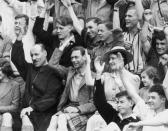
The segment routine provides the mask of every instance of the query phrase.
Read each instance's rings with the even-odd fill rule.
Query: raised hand
[[[117,65],[117,69],[118,71],[122,71],[122,70],[124,66],[124,60],[120,52],[117,53],[118,60]]]
[[[70,106],[64,109],[64,113],[76,113],[80,111],[75,107]]]
[[[127,3],[126,0],[118,0],[114,5],[115,8],[118,8],[123,5]]]
[[[67,8],[71,6],[71,0],[61,0],[61,1],[66,8],[67,6]]]
[[[105,62],[101,63],[101,57],[99,56],[95,58],[97,59],[94,60],[94,65],[97,73],[101,74],[103,72],[105,64]]]
[[[90,55],[88,53],[87,48],[85,51],[86,61],[86,62],[90,67],[91,60]]]

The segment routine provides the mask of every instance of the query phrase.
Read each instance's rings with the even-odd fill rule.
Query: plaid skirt
[[[87,120],[90,118],[91,114],[86,114],[72,113],[68,113],[66,114],[65,114],[67,119],[67,123],[68,129],[70,131],[85,131],[86,129]]]

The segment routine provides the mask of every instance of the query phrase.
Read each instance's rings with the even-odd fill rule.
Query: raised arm
[[[121,79],[128,93],[136,104],[140,101],[144,101],[142,99],[138,94],[137,90],[135,89],[138,87],[134,87],[133,83],[132,85],[129,78],[133,76],[129,76],[131,75],[129,71],[129,74],[128,72],[124,67],[120,73]]]
[[[78,33],[79,34],[81,35],[81,33],[83,29],[83,28],[75,13],[73,8],[71,4],[71,1],[69,0],[61,0],[61,1],[68,10],[73,22],[73,25],[75,29]]]
[[[144,10],[142,3],[142,0],[135,0],[135,7],[137,11],[139,21],[141,22],[142,20],[142,18]]]
[[[14,44],[13,45],[11,55],[11,59],[14,64],[19,72],[23,79],[26,80],[28,65],[27,61],[26,63],[23,47],[23,44],[21,40],[16,40]]]
[[[119,0],[114,4],[113,17],[113,29],[118,28],[120,28],[120,24],[119,11],[119,7],[125,4],[127,2],[124,0]]]

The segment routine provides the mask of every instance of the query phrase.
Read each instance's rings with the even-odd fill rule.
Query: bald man
[[[23,109],[21,110],[20,117],[22,120],[22,128],[28,128],[26,127],[33,129],[34,127],[34,131],[45,131],[48,126],[50,119],[50,118],[56,111],[57,105],[59,101],[59,99],[63,89],[62,86],[62,80],[61,78],[55,70],[48,65],[47,58],[47,53],[43,45],[41,44],[37,44],[33,46],[30,52],[31,57],[33,63],[31,64],[26,62],[25,59],[24,55],[23,44],[20,38],[23,36],[18,36],[18,37],[13,46],[12,51],[11,59],[17,68],[20,74],[25,81],[26,83],[25,92],[23,100]]]

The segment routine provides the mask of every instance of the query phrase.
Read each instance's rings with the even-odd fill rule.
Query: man
[[[30,52],[33,63],[34,64],[27,63],[24,56],[23,44],[22,39],[24,35],[25,31],[24,28],[19,28],[17,33],[16,32],[17,38],[17,39],[14,44],[12,49],[11,56],[12,61],[17,68],[20,74],[26,83],[25,92],[23,100],[23,108],[20,114],[20,116],[22,120],[22,127],[24,127],[28,126],[32,129],[33,128],[31,122],[33,123],[34,129],[36,131],[45,131],[48,125],[50,118],[56,110],[59,99],[63,89],[62,86],[62,80],[58,74],[59,73],[56,73],[54,69],[49,66],[47,60],[47,53],[43,45],[41,44],[37,44],[33,46]]]
[[[164,54],[166,54],[168,51],[168,27],[167,27],[163,30],[154,30],[152,41],[152,43],[148,50],[149,50],[147,56],[146,61],[148,65],[151,65],[157,68],[158,70],[158,71],[161,81],[164,79],[165,73],[164,68],[162,62],[160,62],[162,58],[161,56]]]
[[[164,131],[168,130],[167,123],[168,125],[168,120],[166,116],[168,115],[168,111],[165,106],[166,104],[166,98],[164,90],[162,85],[153,85],[149,91],[149,105],[147,106],[144,101],[140,98],[138,94],[133,91],[135,90],[131,90],[130,92],[131,86],[127,87],[127,90],[131,96],[135,101],[136,105],[135,108],[139,110],[136,113],[141,117],[141,121],[137,123],[131,123],[127,126],[130,127],[143,127],[143,131],[150,131],[148,130],[156,131],[160,131],[158,130]],[[136,94],[131,94],[134,93]]]
[[[94,88],[93,87],[89,87],[89,79],[92,79],[90,68],[90,59],[87,53],[83,47],[79,47],[77,46],[72,49],[71,57],[71,61],[74,67],[70,67],[68,70],[64,70],[65,73],[66,71],[67,76],[65,88],[63,94],[59,103],[58,110],[59,112],[54,115],[51,120],[50,125],[47,131],[55,131],[58,129],[66,131],[70,130],[71,131],[85,131],[86,124],[88,119],[93,112],[95,111],[95,107],[92,100],[93,96],[93,92]]]
[[[140,0],[135,0],[135,6],[133,6],[129,7],[126,13],[125,20],[127,31],[124,33],[125,47],[131,54],[132,52],[133,57],[133,61],[127,65],[127,69],[134,73],[139,74],[140,74],[143,68],[144,62],[143,57],[144,53],[144,49],[141,42],[141,38],[140,34],[139,23],[141,21],[142,17],[143,8]],[[119,18],[119,7],[117,6],[116,5],[114,13],[113,17],[114,15],[113,21],[114,19],[114,23],[120,23]]]
[[[105,63],[101,64],[100,60],[96,58],[95,62],[96,74],[97,74],[95,83],[96,87],[96,90],[94,100],[95,106],[97,107],[98,111],[108,125],[103,130],[107,130],[113,129],[109,123],[114,122],[118,125],[118,127],[122,130],[126,124],[127,124],[131,121],[138,121],[135,114],[134,116],[132,110],[133,104],[131,99],[128,94],[124,91],[125,89],[124,81],[120,78],[120,71],[125,70],[125,74],[128,78],[127,80],[134,88],[134,90],[138,90],[140,81],[138,76],[131,73],[126,70],[125,69],[124,66],[132,60],[132,55],[127,51],[126,51],[124,47],[120,46],[115,46],[109,51],[104,55],[104,60],[105,62],[109,62],[109,64],[111,71],[110,73],[104,73],[102,74],[104,67]],[[107,91],[108,89],[110,93],[110,88],[114,88],[114,87],[118,88],[118,92],[111,91],[111,103],[109,103],[107,95]],[[115,96],[117,97],[118,101],[117,107],[118,111],[115,109],[114,104],[114,100]]]
[[[88,49],[89,55],[90,53],[91,52],[93,48],[97,46],[96,44],[99,40],[97,33],[98,35],[98,23],[102,22],[100,21],[102,20],[96,17],[91,17],[86,20],[86,27],[84,30],[81,25],[81,24],[76,15],[71,4],[71,1],[69,0],[62,0],[62,2],[64,5],[68,10],[73,22],[73,25],[75,29],[81,37],[84,42],[84,45],[83,46]]]
[[[82,42],[79,36],[74,34],[72,31],[73,29],[73,24],[72,20],[68,17],[66,17],[62,16],[55,20],[55,28],[50,31],[47,31],[43,30],[43,26],[45,14],[46,10],[40,15],[41,16],[36,18],[35,25],[33,29],[33,33],[37,36],[37,39],[45,45],[47,50],[49,63],[50,65],[54,65],[54,66],[59,64],[66,67],[72,66],[69,60],[70,58],[70,50],[75,46],[81,44],[82,46]],[[66,47],[63,54],[62,53],[61,60],[60,58],[58,62],[57,53],[59,52],[59,48],[62,48],[62,46],[66,46]]]

